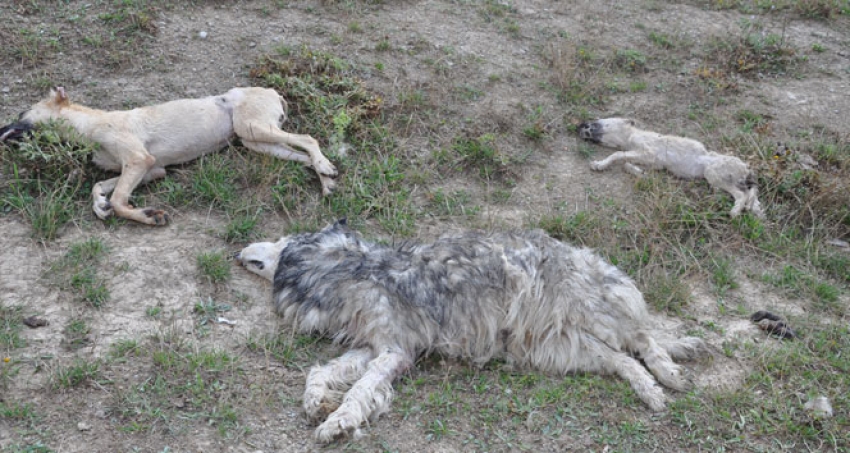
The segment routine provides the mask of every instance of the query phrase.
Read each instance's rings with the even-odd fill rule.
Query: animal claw
[[[152,209],[148,208],[143,211],[146,217],[151,218],[153,222],[152,225],[160,226],[164,226],[168,224],[170,217],[165,211]]]

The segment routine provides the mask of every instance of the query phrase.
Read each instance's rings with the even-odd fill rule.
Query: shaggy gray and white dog
[[[276,311],[299,332],[323,334],[353,348],[342,356],[308,372],[303,404],[307,416],[316,420],[328,415],[314,434],[319,442],[329,442],[339,436],[354,434],[364,424],[390,409],[393,382],[423,353],[436,352],[450,357],[465,358],[479,365],[500,357],[515,365],[557,374],[579,371],[613,373],[627,380],[643,402],[656,412],[665,408],[665,394],[655,380],[678,391],[690,386],[681,367],[671,360],[693,358],[704,346],[699,338],[657,339],[643,297],[630,278],[588,249],[576,248],[553,239],[540,230],[516,233],[483,234],[476,232],[443,237],[430,244],[406,243],[393,247],[366,242],[341,221],[316,232],[285,237],[274,243],[252,243],[236,257],[247,269],[273,281],[273,301]]]

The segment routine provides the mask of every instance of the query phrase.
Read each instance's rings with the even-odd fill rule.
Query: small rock
[[[206,39],[208,35],[209,34],[205,31],[201,31],[198,33],[198,37],[201,39]]]
[[[2,91],[4,93],[8,93],[10,92],[10,88],[8,86],[4,86],[0,91]]]
[[[87,431],[91,430],[91,425],[85,422],[79,422],[77,425],[78,430],[81,431]]]
[[[251,48],[252,48],[256,47],[257,43],[255,42],[249,42],[248,46]]]
[[[50,324],[47,320],[39,318],[35,316],[30,316],[22,320],[23,324],[31,328],[36,328],[46,326]]]

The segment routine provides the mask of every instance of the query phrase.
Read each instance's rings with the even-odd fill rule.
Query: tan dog
[[[622,118],[608,118],[580,124],[578,129],[580,138],[611,148],[623,150],[612,154],[605,159],[591,162],[591,169],[601,172],[617,162],[624,161],[624,168],[631,174],[640,175],[644,172],[638,165],[654,169],[664,169],[681,178],[705,178],[711,186],[728,192],[734,197],[735,203],[729,214],[733,217],[738,216],[744,208],[760,217],[764,216],[757,196],[756,177],[741,159],[708,151],[702,143],[688,138],[663,135],[637,128],[633,120]]]
[[[2,129],[1,140],[48,120],[64,120],[80,134],[101,145],[101,149],[92,159],[102,169],[120,172],[120,176],[96,183],[93,189],[93,211],[102,220],[114,214],[120,217],[151,225],[165,225],[169,219],[165,211],[149,208],[134,208],[128,201],[133,190],[140,184],[165,177],[165,166],[184,163],[221,149],[236,135],[247,148],[283,159],[298,161],[312,166],[318,174],[325,196],[332,191],[337,170],[321,152],[316,140],[306,135],[291,134],[281,130],[278,125],[285,118],[284,101],[275,90],[263,88],[234,88],[221,95],[195,99],[184,99],[126,111],[103,111],[71,103],[62,87],[58,87],[46,98],[21,115],[18,123]],[[294,150],[291,146],[303,149],[306,153]]]

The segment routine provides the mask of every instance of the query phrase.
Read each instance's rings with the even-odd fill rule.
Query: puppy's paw
[[[164,226],[168,224],[169,220],[169,215],[164,211],[151,208],[143,209],[143,212],[146,217],[148,221],[147,223],[151,225]]]
[[[592,161],[590,164],[590,168],[595,171],[601,171],[605,170],[606,166],[604,165],[602,161]]]

